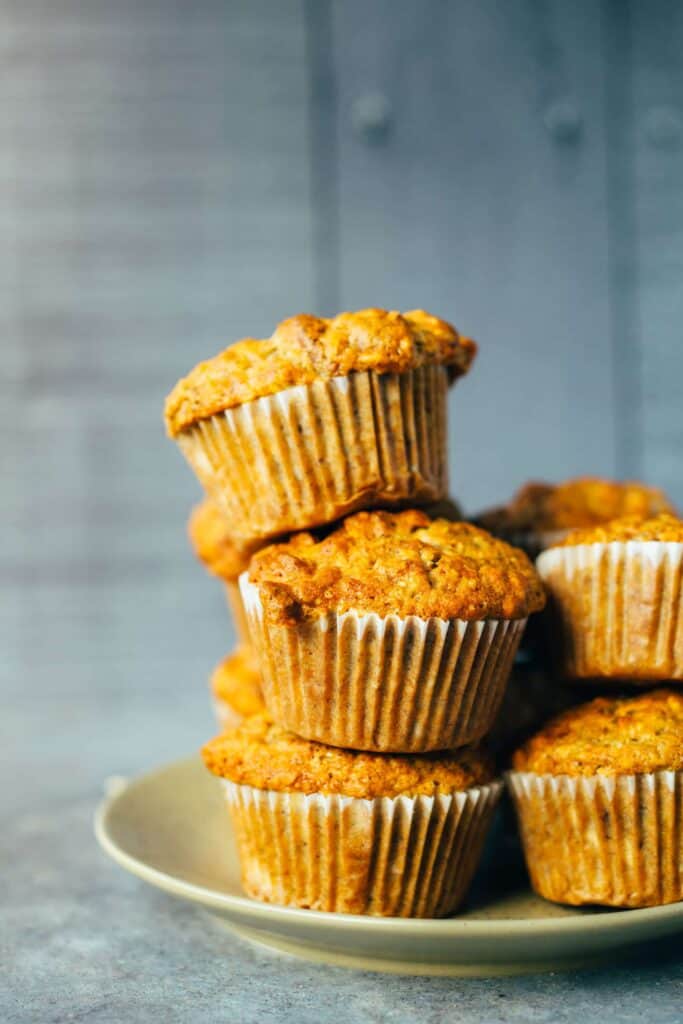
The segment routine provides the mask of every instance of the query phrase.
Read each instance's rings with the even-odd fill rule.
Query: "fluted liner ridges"
[[[428,365],[400,374],[379,374],[367,371],[293,387],[271,396],[262,397],[202,420],[178,435],[179,445],[208,493],[222,506],[235,537],[245,539],[272,536],[334,520],[356,509],[400,502],[424,503],[444,497],[447,492],[446,421],[447,374],[442,366]]]
[[[683,806],[683,772],[660,771],[635,775],[576,777],[517,772],[508,773],[507,780],[515,803],[529,872],[534,889],[547,899],[566,904],[591,903],[627,907],[651,906],[683,899],[683,836],[681,829]]]
[[[237,582],[230,581],[225,583],[226,597],[229,610],[231,611],[237,635],[237,643],[243,645],[250,646],[250,639],[248,622],[246,613],[239,586]]]
[[[543,552],[535,563],[550,591],[565,673],[573,677],[642,680],[683,680],[683,543],[628,541],[557,547]]]
[[[270,623],[264,615],[258,591],[245,573],[239,578],[252,640],[259,662],[266,705],[275,721],[303,737],[336,746],[369,751],[414,753],[453,748],[478,740],[488,732],[497,714],[526,620],[447,621],[437,618],[361,615],[354,612],[334,613],[292,625]]]
[[[503,785],[497,782],[449,795],[361,799],[335,795],[284,793],[262,790],[224,780],[224,787],[237,838],[244,890],[252,897],[269,902],[327,911],[388,916],[441,917],[453,913],[467,893]]]

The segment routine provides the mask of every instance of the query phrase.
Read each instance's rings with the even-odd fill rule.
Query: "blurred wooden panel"
[[[373,304],[400,308],[423,307],[448,317],[481,342],[481,354],[470,377],[456,387],[452,402],[452,473],[454,489],[469,509],[505,495],[529,476],[559,477],[584,471],[615,471],[615,419],[610,335],[603,42],[600,5],[588,0],[567,4],[554,0],[524,3],[397,0],[339,0],[333,4],[334,63],[338,71],[338,172],[341,306]]]
[[[634,116],[630,136],[635,154],[635,212],[638,228],[636,257],[638,273],[638,317],[641,342],[639,368],[642,378],[643,469],[647,476],[667,487],[683,507],[683,425],[681,371],[683,328],[683,6],[673,0],[635,0],[630,6],[632,13],[632,84]]]
[[[6,672],[33,671],[53,692],[67,691],[90,670],[94,685],[146,686],[150,676],[169,678],[169,685],[198,685],[181,677],[189,664],[208,669],[233,642],[220,588],[195,565],[185,540],[185,517],[199,490],[177,451],[163,434],[163,395],[190,366],[246,333],[269,331],[285,312],[314,307],[306,36],[303,5],[299,0],[219,0],[121,0],[2,0],[0,120],[0,281],[2,473],[0,581],[13,598],[0,603],[0,630]],[[203,678],[199,680],[197,707],[204,713]]]

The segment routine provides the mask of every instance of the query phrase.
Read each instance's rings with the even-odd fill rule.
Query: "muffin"
[[[467,372],[477,347],[446,322],[419,310],[402,315],[373,308],[325,319],[303,314],[282,322],[269,340],[243,340],[196,368],[176,386],[166,401],[165,417],[169,435],[176,440],[205,488],[223,509],[238,544],[330,522],[359,508],[396,504],[426,504],[444,497],[447,487],[446,430],[446,395],[448,383]]]
[[[265,708],[261,687],[260,677],[249,649],[242,646],[221,662],[211,676],[210,685],[214,710],[220,727],[224,730],[237,726],[245,717],[263,712]]]
[[[562,539],[571,529],[598,526],[625,515],[653,516],[663,512],[674,513],[674,508],[661,490],[636,482],[620,482],[590,477],[580,477],[556,485],[540,482],[530,482],[520,488],[507,505],[491,509],[476,517],[477,524],[511,543],[519,545],[534,559],[542,550]]]
[[[263,901],[327,911],[393,916],[440,917],[453,913],[467,892],[501,789],[488,758],[472,748],[428,758],[363,754],[318,745],[287,732],[263,715],[246,719],[238,728],[211,741],[202,751],[208,769],[223,780],[228,806],[233,821],[242,870],[243,887],[249,896]]]
[[[217,503],[208,498],[193,508],[188,523],[188,537],[196,555],[210,573],[224,582],[229,606],[232,612],[240,644],[249,644],[249,639],[246,618],[238,584],[239,575],[248,567],[252,554],[262,546],[257,542],[242,546],[237,543],[230,529],[230,525]]]
[[[633,697],[599,698],[561,714],[516,752],[508,781],[517,812],[527,864],[534,889],[547,899],[566,904],[600,904],[617,907],[643,907],[673,902],[683,899],[683,694],[663,689]]]
[[[683,681],[683,618],[681,614],[683,567],[683,521],[667,513],[648,519],[635,516],[617,519],[606,525],[572,532],[559,544],[543,552],[537,560],[537,568],[548,589],[550,598],[549,612],[557,635],[562,669],[567,676],[575,678],[624,681],[636,684],[660,680]]]
[[[259,551],[240,580],[252,640],[259,662],[266,704],[275,721],[304,737],[337,746],[370,751],[421,752],[459,747],[483,737],[495,717],[527,616],[543,606],[545,597],[541,581],[525,554],[471,525],[431,519],[421,510],[399,512],[362,512],[350,517],[320,541],[307,532]]]

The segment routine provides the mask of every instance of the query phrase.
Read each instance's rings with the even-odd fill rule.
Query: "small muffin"
[[[373,308],[325,319],[303,314],[282,322],[269,340],[244,339],[195,369],[175,386],[165,405],[168,434],[176,440],[204,486],[226,513],[234,537],[240,544],[330,522],[356,509],[391,504],[424,504],[443,498],[447,490],[446,427],[446,393],[448,384],[468,371],[477,347],[446,322],[419,310],[403,314]]]
[[[248,895],[259,900],[326,911],[393,916],[440,917],[453,913],[467,892],[500,792],[489,758],[472,748],[428,758],[353,753],[304,740],[272,723],[267,716],[253,716],[236,729],[211,741],[202,751],[208,769],[223,780],[240,856],[243,886]]]
[[[210,685],[215,713],[220,727],[225,730],[235,727],[246,717],[263,712],[265,708],[262,694],[260,676],[254,663],[251,650],[242,646],[221,662],[211,676]]]
[[[249,643],[248,627],[238,584],[239,575],[248,567],[251,555],[263,545],[257,542],[242,546],[237,543],[231,531],[229,522],[218,504],[207,497],[192,510],[187,527],[189,540],[196,555],[210,573],[224,582],[229,606],[233,615],[239,642],[245,645]]]
[[[508,781],[516,808],[528,867],[534,889],[548,899],[561,903],[637,907],[669,903],[683,899],[683,832],[681,828],[683,800],[683,694],[663,689],[630,698],[599,698],[561,714],[516,752]]]
[[[479,525],[511,543],[521,545],[533,559],[542,550],[563,538],[570,529],[602,525],[613,519],[627,515],[653,516],[663,512],[674,512],[673,506],[661,490],[636,482],[620,482],[590,477],[582,477],[554,485],[541,482],[529,482],[516,493],[508,504],[480,514],[475,520]]]
[[[683,569],[683,520],[668,514],[662,514],[651,518],[633,516],[614,520],[608,524],[571,532],[564,541],[543,552],[537,560],[537,568],[549,591],[551,620],[554,624],[563,673],[572,678],[624,681],[636,684],[660,680],[683,681],[683,618],[681,614]]]
[[[541,581],[525,554],[469,524],[430,519],[423,511],[410,510],[399,513],[363,512],[350,517],[320,541],[307,532],[258,552],[240,581],[252,642],[257,652],[267,706],[275,721],[304,737],[337,746],[370,751],[420,752],[456,748],[484,736],[496,715],[527,615],[543,607],[545,597]]]

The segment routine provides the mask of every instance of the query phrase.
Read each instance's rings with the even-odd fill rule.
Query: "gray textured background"
[[[55,1006],[4,1019],[123,1019],[90,987],[76,996],[57,982],[91,957],[111,955],[73,915],[57,890],[76,849],[90,850],[86,814],[108,773],[130,773],[191,750],[213,729],[204,693],[206,674],[232,643],[218,586],[205,578],[186,548],[183,524],[197,486],[162,430],[161,409],[165,392],[194,362],[245,334],[267,333],[285,315],[304,310],[327,313],[368,304],[426,308],[450,319],[481,342],[481,356],[452,397],[452,487],[470,510],[502,496],[530,476],[596,472],[642,475],[683,501],[680,398],[683,246],[683,6],[671,0],[337,0],[0,0],[0,259],[1,317],[0,406],[0,691],[3,696],[1,763],[16,786],[3,787],[2,810],[12,813],[3,838],[22,878],[11,876],[15,994],[43,972]],[[92,851],[77,898],[105,902],[109,874]],[[36,963],[36,937],[48,931],[65,957]],[[143,897],[133,881],[125,891],[147,901],[152,918],[162,897]],[[533,1019],[559,1020],[550,1001]],[[59,833],[75,816],[70,849]],[[62,859],[48,867],[51,843]]]

